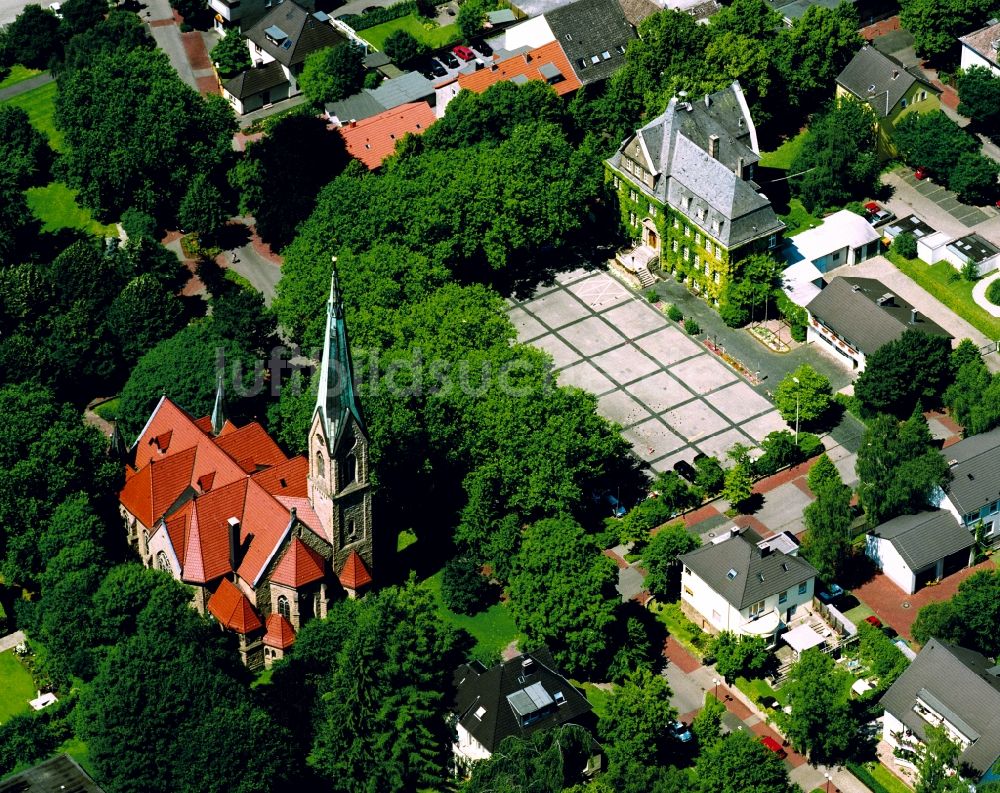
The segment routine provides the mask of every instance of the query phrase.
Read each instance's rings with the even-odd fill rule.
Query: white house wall
[[[1000,69],[988,60],[967,46],[963,44],[961,54],[961,59],[960,64],[962,69],[966,70],[972,66],[979,66],[990,69],[995,75],[1000,76]]]
[[[740,611],[733,606],[722,596],[716,592],[694,573],[686,571],[682,573],[681,588],[681,599],[703,617],[705,623],[717,632],[730,631],[739,634],[746,633],[744,626],[750,619],[750,606]],[[786,602],[779,602],[781,593],[776,593],[766,598],[762,616],[776,611],[783,622],[789,609],[794,612],[800,606],[811,602],[814,594],[815,578],[809,578],[806,583],[805,591],[799,595],[797,583],[786,591]]]
[[[867,555],[872,559],[885,575],[906,593],[911,594],[915,591],[916,585],[915,573],[907,565],[891,542],[883,538],[868,535],[866,542]]]

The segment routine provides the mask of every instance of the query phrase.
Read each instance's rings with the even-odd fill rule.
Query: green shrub
[[[917,251],[917,242],[915,236],[909,232],[902,232],[896,236],[892,243],[892,249],[901,256],[907,259],[912,259],[916,257]]]
[[[800,445],[796,444],[792,433],[786,430],[770,432],[761,442],[761,447],[765,453],[753,463],[754,473],[758,476],[770,476],[785,467],[798,464],[805,459]],[[804,434],[800,433],[800,443]]]
[[[363,30],[413,14],[418,13],[418,8],[415,0],[404,0],[391,6],[383,8],[375,8],[360,15],[352,14],[346,15],[343,21],[356,31]]]
[[[793,340],[797,342],[805,342],[807,338],[807,326],[803,324],[792,324],[790,327],[790,334]]]
[[[655,290],[649,289],[651,290],[646,291],[644,295],[647,301],[651,303],[655,303],[659,299],[658,295]]]
[[[483,575],[479,565],[467,557],[458,557],[448,561],[444,568],[441,586],[442,599],[447,607],[457,613],[471,615],[483,610],[486,606],[490,590],[489,583]]]
[[[736,328],[745,326],[749,320],[749,312],[741,306],[727,302],[720,305],[719,312],[720,317],[728,327]]]
[[[825,449],[823,442],[817,435],[806,432],[799,432],[798,445],[804,459],[809,459],[822,453]]]
[[[690,335],[695,335],[701,332],[700,326],[696,320],[689,317],[684,322],[684,330]]]
[[[996,305],[1000,305],[1000,279],[996,279],[986,288],[986,298],[992,303]]]
[[[678,307],[674,305],[670,305],[667,310],[667,314],[668,318],[675,322],[681,322],[683,319],[683,314]]]

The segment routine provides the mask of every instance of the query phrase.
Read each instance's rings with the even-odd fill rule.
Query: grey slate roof
[[[546,647],[521,655],[487,669],[477,662],[461,665],[454,674],[456,698],[453,709],[461,725],[489,752],[494,752],[502,740],[510,736],[526,736],[571,722],[592,729],[594,722],[592,708],[586,697],[558,672],[550,652]],[[513,707],[518,701],[518,693],[538,683],[549,698],[558,699],[557,692],[564,698],[563,704],[550,704],[542,710],[546,714],[522,728]],[[531,658],[531,674],[523,674],[522,661]],[[535,693],[534,700],[540,700],[536,688],[530,693]],[[513,703],[507,698],[514,694]]]
[[[869,44],[861,49],[836,79],[837,83],[859,99],[868,103],[879,118],[885,118],[915,82],[920,82],[931,92],[940,94],[940,90],[922,78],[907,71],[900,62],[880,52]]]
[[[872,279],[836,276],[806,307],[811,314],[868,356],[884,345],[897,339],[908,329],[916,329],[931,335],[950,337],[948,332],[921,314],[917,314],[915,323],[911,324],[911,305],[902,300],[880,281]],[[892,302],[879,306],[876,301],[885,294],[893,294]]]
[[[959,762],[970,766],[983,775],[1000,757],[1000,679],[988,671],[994,666],[993,662],[976,652],[932,638],[918,654],[908,668],[885,693],[881,701],[883,708],[905,724],[920,740],[925,740],[927,722],[913,710],[918,696],[947,718],[955,717],[979,735],[959,756]]]
[[[617,152],[606,162],[643,192],[685,214],[691,222],[730,249],[754,239],[767,236],[783,229],[784,225],[776,216],[768,199],[759,193],[757,185],[737,174],[742,165],[744,175],[759,161],[755,129],[739,84],[735,81],[731,86],[713,94],[685,101],[674,97],[670,102],[665,113],[650,122],[624,141]],[[621,163],[623,153],[635,148],[634,142],[651,157],[649,170],[656,176],[653,187],[638,183],[624,172]],[[708,152],[714,136],[717,147],[717,158],[711,157]],[[691,199],[685,210],[685,199]]]
[[[546,13],[545,18],[555,38],[563,49],[578,79],[584,85],[606,79],[625,63],[624,49],[628,42],[635,38],[635,31],[629,23],[618,0],[577,0],[572,3]],[[606,59],[602,56],[605,51],[610,56]],[[599,62],[593,63],[592,58],[597,57]]]
[[[406,72],[400,76],[386,80],[377,89],[365,89],[358,93],[337,102],[327,104],[324,109],[331,118],[335,117],[343,123],[347,123],[351,120],[360,120],[377,115],[382,112],[411,102],[427,100],[433,105],[435,95],[434,84],[417,72]]]
[[[247,70],[224,83],[223,88],[230,94],[240,100],[286,83],[287,79],[281,66],[277,61],[273,61],[263,66]]]
[[[630,24],[636,27],[645,19],[663,9],[651,0],[619,0],[623,13]]]
[[[875,528],[870,534],[890,541],[912,572],[918,572],[951,554],[971,548],[975,542],[971,532],[957,522],[953,514],[946,510],[935,510],[916,514],[897,517]]]
[[[348,43],[348,39],[331,25],[320,21],[309,12],[292,0],[286,0],[266,13],[244,36],[285,66],[296,66],[302,63],[308,55],[319,50]],[[287,37],[277,44],[269,38],[265,31],[279,29]]]
[[[942,453],[949,462],[954,461],[950,466],[952,480],[945,489],[960,514],[978,512],[982,506],[1000,499],[1000,428],[982,434],[971,436],[943,449]]]
[[[0,793],[103,793],[103,789],[96,784],[75,760],[66,754],[61,754],[6,778],[0,784]]]
[[[787,555],[779,551],[766,551],[749,542],[741,534],[715,544],[707,545],[679,557],[682,563],[733,606],[739,610],[779,593],[786,591],[817,575],[815,568],[800,557]],[[731,578],[731,570],[737,573]]]
[[[915,215],[910,215],[891,222],[884,227],[883,232],[893,237],[897,236],[901,233],[910,233],[917,239],[936,233],[936,229],[930,226],[924,221]]]

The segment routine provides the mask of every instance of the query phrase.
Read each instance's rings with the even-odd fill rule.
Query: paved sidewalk
[[[5,652],[13,648],[22,642],[26,641],[26,637],[23,631],[19,630],[0,638],[0,652]]]
[[[16,84],[0,90],[0,103],[19,95],[35,89],[54,81],[55,78],[48,72],[44,72]]]

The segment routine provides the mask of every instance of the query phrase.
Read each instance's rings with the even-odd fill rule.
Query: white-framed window
[[[615,189],[616,189],[620,188],[621,184],[620,178],[615,175],[612,180],[613,185]]]
[[[704,268],[704,273],[707,278],[709,275],[710,270],[709,263],[705,261]],[[697,267],[697,262],[696,265]]]
[[[290,606],[288,598],[284,595],[280,595],[277,600],[277,609],[279,614],[286,619],[290,619]]]
[[[768,248],[771,249],[775,248],[777,243],[777,234],[773,234],[769,236],[768,243]]]
[[[700,232],[696,232],[695,235],[695,244],[700,245],[702,244],[702,236]]]
[[[618,44],[615,49],[621,54],[625,54],[626,48],[627,47],[623,44]]]
[[[697,211],[697,217],[699,221],[703,221],[705,219],[706,211],[704,208],[699,208]]]
[[[699,255],[695,253],[694,260],[694,266],[696,269],[700,269],[701,265],[701,259]],[[706,263],[706,267],[707,269],[707,265]]]
[[[172,573],[172,569],[170,565],[166,552],[161,550],[156,555],[156,568],[167,573]]]
[[[594,65],[595,64],[599,63],[600,59],[600,55],[594,55],[591,57],[591,61]]]
[[[672,252],[677,253],[678,251],[678,243],[676,239],[672,241]]]
[[[680,227],[679,219],[676,217],[674,217],[673,222],[673,228],[675,229],[679,229]]]
[[[751,618],[758,617],[764,613],[765,601],[762,600],[758,602],[751,605],[749,611],[749,615]]]
[[[715,255],[717,259],[721,259],[722,255],[722,250],[721,248],[717,243],[714,247],[714,249]]]
[[[634,227],[638,225],[637,220],[636,214],[634,212],[630,212],[630,217],[629,219],[630,225]]]
[[[629,197],[631,201],[636,201],[638,197],[638,195],[636,191],[630,189],[629,193]]]
[[[713,220],[711,224],[712,232],[716,235],[719,231],[719,224],[718,220]]]
[[[690,252],[689,253],[689,249],[686,245],[683,249],[683,259],[684,261],[688,261]]]
[[[632,163],[628,158],[623,158],[623,162],[626,172],[632,173]]]
[[[714,280],[715,284],[719,284],[720,282],[720,272],[715,270],[714,275]]]
[[[684,233],[685,237],[691,237],[692,233],[691,227],[687,225],[685,225],[684,229]]]
[[[807,590],[808,582],[803,580],[798,586],[798,595],[804,595]]]
[[[657,217],[657,208],[654,204],[649,204],[649,212],[650,216],[654,218]]]

